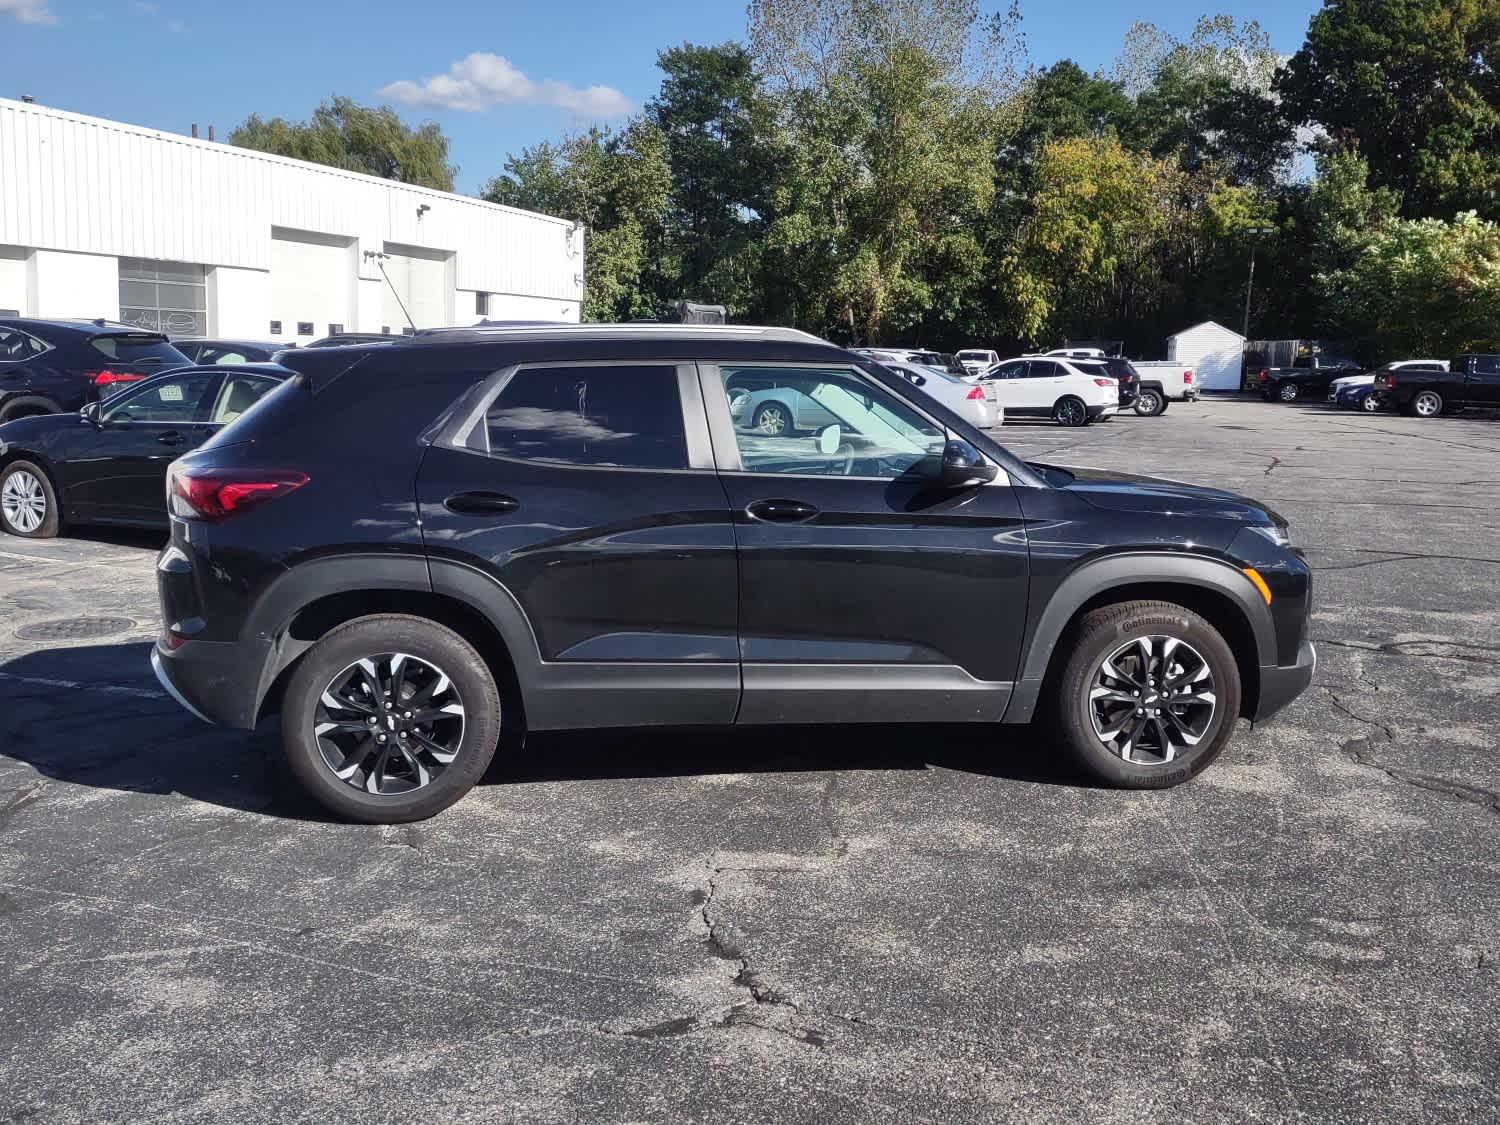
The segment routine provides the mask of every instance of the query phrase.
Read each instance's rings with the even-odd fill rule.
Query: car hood
[[[1093,506],[1103,510],[1221,518],[1251,524],[1286,526],[1287,520],[1262,503],[1226,490],[1109,470],[1034,464],[1050,483],[1062,488]]]

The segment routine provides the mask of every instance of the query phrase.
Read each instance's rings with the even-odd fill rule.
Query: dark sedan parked
[[[35,415],[79,410],[153,374],[192,362],[160,334],[102,320],[48,320],[25,318],[0,318],[0,423]]]
[[[65,523],[96,523],[166,527],[165,474],[171,461],[201,444],[290,375],[286,369],[270,364],[185,367],[150,378],[101,403],[91,403],[78,412],[26,417],[0,426],[0,527],[13,534],[31,538],[54,537]]]
[[[198,365],[236,365],[250,363],[270,362],[278,352],[286,350],[294,344],[261,341],[218,339],[199,337],[173,337],[172,344],[186,355],[191,362]]]

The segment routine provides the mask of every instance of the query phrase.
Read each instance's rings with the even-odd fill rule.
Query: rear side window
[[[41,354],[46,351],[48,346],[26,333],[16,329],[0,327],[0,362],[25,360]]]
[[[533,368],[517,371],[490,406],[486,417],[490,452],[519,459],[579,465],[656,469],[688,468],[685,428],[674,366],[627,366]]]
[[[157,336],[97,336],[90,339],[89,345],[109,362],[144,367],[165,367],[188,364],[188,359],[164,338]]]

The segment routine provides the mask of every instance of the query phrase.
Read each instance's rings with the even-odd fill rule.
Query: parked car
[[[1057,357],[1071,359],[1103,359],[1108,358],[1104,350],[1096,347],[1079,347],[1077,348],[1061,348],[1051,350],[1042,354],[1051,357]]]
[[[955,353],[955,357],[971,375],[981,375],[988,371],[1001,361],[997,352],[983,349],[964,349]]]
[[[194,364],[205,365],[232,365],[250,363],[270,362],[276,354],[294,345],[275,342],[216,339],[201,337],[174,337],[170,342]]]
[[[925,722],[1025,723],[1044,715],[1068,756],[1106,785],[1160,789],[1195,777],[1227,747],[1239,718],[1266,719],[1309,685],[1316,658],[1307,638],[1311,573],[1281,518],[1261,504],[1212,488],[1026,463],[892,373],[796,330],[775,329],[592,325],[437,336],[398,346],[291,354],[295,376],[169,471],[172,535],[156,566],[164,627],[150,657],[164,689],[200,718],[246,729],[276,710],[289,769],[322,804],[349,819],[387,823],[427,817],[458,800],[521,732],[568,728]],[[837,420],[798,439],[734,427],[727,390],[749,379],[792,385]]]
[[[854,353],[883,363],[892,361],[913,363],[923,366],[947,371],[961,376],[969,373],[953,354],[914,349],[876,348],[853,348]]]
[[[1137,415],[1157,416],[1165,412],[1172,401],[1195,402],[1201,397],[1193,368],[1176,361],[1132,361],[1132,366],[1139,376],[1139,393],[1133,405]]]
[[[1139,375],[1129,360],[1119,357],[1105,357],[1101,354],[1096,357],[1092,356],[1076,357],[1071,361],[1073,366],[1087,374],[1101,374],[1112,378],[1116,381],[1119,392],[1119,405],[1122,409],[1133,408],[1139,397],[1140,385]]]
[[[229,424],[291,373],[281,367],[257,364],[234,366],[188,366],[153,376],[104,401],[87,404],[80,412],[31,416],[0,425],[0,527],[12,534],[30,538],[51,538],[69,524],[110,524],[163,527],[167,524],[165,481],[167,465]]]
[[[1342,387],[1337,390],[1335,404],[1339,409],[1358,410],[1364,412],[1377,412],[1383,408],[1384,396],[1371,384],[1355,384]]]
[[[1326,401],[1339,404],[1341,392],[1348,388],[1364,386],[1373,386],[1379,373],[1409,368],[1439,371],[1446,371],[1449,365],[1447,361],[1431,359],[1415,359],[1391,362],[1374,371],[1336,378],[1330,383]]]
[[[40,414],[76,411],[156,372],[190,363],[163,335],[105,321],[0,318],[0,423]]]
[[[1412,416],[1427,418],[1462,407],[1500,407],[1500,354],[1467,354],[1454,358],[1446,371],[1416,370],[1387,371],[1377,376],[1375,385],[1392,407]]]
[[[1295,357],[1291,368],[1266,368],[1259,373],[1258,380],[1262,396],[1268,401],[1292,402],[1304,399],[1326,396],[1329,386],[1334,379],[1362,373],[1362,367],[1353,360],[1316,355]]]
[[[949,410],[980,429],[986,429],[1003,424],[1004,415],[1002,406],[989,402],[982,387],[950,372],[901,361],[886,361],[884,366],[900,375]]]
[[[322,337],[309,342],[301,347],[316,349],[366,344],[386,344],[399,342],[413,337],[405,335],[373,333],[347,332]]]
[[[1061,425],[1079,426],[1114,415],[1119,409],[1120,389],[1115,379],[1098,373],[1088,374],[1083,363],[1045,357],[1020,357],[1000,363],[982,376],[980,382],[988,399],[1009,417],[1049,417]]]

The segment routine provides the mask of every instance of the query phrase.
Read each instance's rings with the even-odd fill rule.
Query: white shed
[[[1196,384],[1204,391],[1237,391],[1241,389],[1244,336],[1213,321],[1205,321],[1168,337],[1167,359],[1192,367]]]

